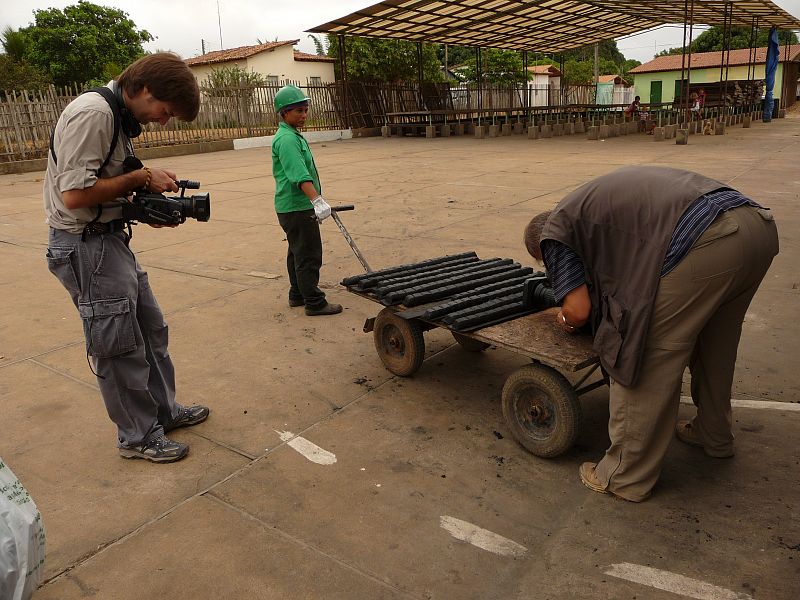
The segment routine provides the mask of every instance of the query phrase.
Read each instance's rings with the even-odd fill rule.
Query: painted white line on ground
[[[753,400],[731,399],[731,404],[733,408],[742,408],[763,409],[785,411],[796,412],[800,412],[800,404],[796,403],[761,400]],[[693,405],[691,397],[681,396],[681,403],[686,404]]]
[[[291,447],[310,461],[322,465],[330,465],[337,462],[336,455],[320,447],[306,439],[300,436],[296,436],[290,431],[274,431],[280,436],[281,440],[286,442]]]
[[[753,600],[751,595],[733,591],[667,571],[645,566],[628,563],[612,564],[604,573],[615,577],[699,600]]]
[[[469,543],[482,549],[504,556],[522,556],[527,552],[527,548],[514,541],[465,521],[448,516],[440,516],[440,526],[450,533],[455,538]]]

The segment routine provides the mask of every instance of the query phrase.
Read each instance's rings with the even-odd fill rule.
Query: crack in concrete
[[[424,596],[417,596],[389,581],[384,580],[377,575],[352,564],[316,546],[281,529],[275,525],[266,522],[241,507],[235,505],[211,493],[206,495],[205,497],[254,521],[271,531],[292,542],[306,549],[314,552],[361,576],[371,580],[382,586],[409,598],[426,600]]]

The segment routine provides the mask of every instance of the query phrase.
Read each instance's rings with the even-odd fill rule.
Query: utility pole
[[[201,51],[203,56],[206,52],[205,51],[205,43],[204,39],[201,38]]]
[[[220,38],[220,50],[224,49],[222,37],[221,22],[220,10],[219,5],[219,1],[217,1],[218,17],[219,36]]]

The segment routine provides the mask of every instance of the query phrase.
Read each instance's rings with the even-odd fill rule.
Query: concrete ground
[[[482,257],[511,257],[531,265],[520,240],[525,223],[578,185],[624,164],[654,164],[690,168],[729,183],[775,211],[782,248],[747,314],[733,393],[735,407],[736,458],[720,461],[675,440],[652,498],[639,506],[592,492],[577,479],[580,462],[599,459],[607,445],[607,389],[581,397],[586,419],[575,448],[553,461],[535,458],[513,441],[498,402],[503,382],[527,359],[499,349],[467,354],[442,329],[426,333],[427,358],[417,375],[402,380],[384,369],[362,324],[380,307],[346,292],[337,282],[361,268],[331,219],[322,225],[326,253],[321,284],[346,310],[337,317],[310,318],[286,305],[285,242],[273,210],[269,153],[264,148],[153,160],[201,183],[212,199],[212,220],[163,231],[137,225],[132,243],[168,318],[181,403],[207,403],[213,412],[206,423],[173,435],[192,446],[187,459],[169,466],[122,460],[115,449],[115,434],[86,361],[80,321],[64,290],[45,267],[46,234],[40,200],[42,173],[0,176],[0,288],[5,309],[0,314],[0,455],[28,488],[42,513],[47,532],[46,580],[34,600],[173,598],[179,599],[568,598],[796,599],[800,585],[800,454],[798,450],[800,201],[800,119],[788,118],[717,136],[694,136],[686,147],[640,135],[591,142],[580,136],[546,139],[362,139],[313,145],[315,156],[330,203],[354,202],[358,209],[341,216],[374,269],[472,249]]]

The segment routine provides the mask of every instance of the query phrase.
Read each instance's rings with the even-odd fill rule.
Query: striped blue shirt
[[[702,234],[717,217],[721,213],[746,204],[760,208],[759,205],[736,190],[723,189],[701,196],[690,204],[677,223],[669,244],[660,275],[664,277],[678,265]],[[584,267],[581,258],[569,247],[554,240],[543,240],[541,245],[544,260],[557,303],[561,303],[569,292],[585,283]]]

